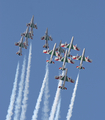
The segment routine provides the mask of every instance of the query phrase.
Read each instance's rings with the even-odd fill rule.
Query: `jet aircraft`
[[[69,48],[67,55],[68,57],[72,56],[70,54],[71,49],[73,49],[79,51],[80,51],[80,48],[77,47],[77,45],[73,45],[74,35],[71,39],[71,40],[70,44],[64,43],[66,44],[61,44],[61,47],[68,48]]]
[[[82,54],[82,56],[78,56],[78,55],[76,56],[72,56],[72,59],[79,60],[80,60],[80,65],[75,68],[82,69],[86,69],[83,67],[82,66],[83,61],[90,62],[91,64],[92,60],[87,57],[83,56],[85,55],[85,49],[84,47]]]
[[[63,63],[62,67],[58,68],[61,70],[65,70],[66,68],[65,69],[65,64],[67,56],[67,50],[66,50]]]
[[[46,62],[51,63],[55,64],[54,63],[52,60],[54,53],[55,55],[56,44],[55,42],[55,44],[52,51],[50,53],[51,56],[49,61],[48,59]],[[45,53],[45,52],[44,51],[44,53]],[[47,53],[46,52],[46,54],[47,54]]]
[[[47,28],[44,36],[40,38],[42,39],[40,40],[45,40],[45,45],[42,47],[48,49],[49,48],[48,41],[49,40],[53,41],[51,40],[53,40],[51,36],[48,35],[48,28]]]
[[[50,49],[47,50],[43,50],[43,53],[50,54],[51,55],[53,51],[53,50],[48,50]],[[56,56],[62,58],[61,54],[59,54],[59,53],[55,51],[57,49],[55,49],[53,55],[54,56]]]
[[[61,45],[62,41],[61,40],[58,48],[57,47],[55,51],[58,51],[58,58],[60,56],[61,58],[61,53],[65,53],[65,51],[66,50],[62,49]]]
[[[23,43],[24,36],[22,36],[19,42],[15,43],[15,45],[23,48],[27,49],[27,45],[26,47],[25,43]]]
[[[74,83],[74,80],[68,77],[67,76],[67,71],[68,69],[66,67],[66,71],[64,76],[55,76],[55,79],[63,80],[64,81],[62,86],[60,86],[58,87],[64,90],[67,90],[66,86],[65,88],[65,84],[66,80],[68,82]]]
[[[72,60],[67,58],[67,49],[66,52],[65,56],[60,58],[59,56],[59,58],[57,57],[56,56],[55,61],[60,61],[65,63],[65,62],[74,64],[75,62]]]
[[[39,29],[37,28],[37,24],[34,24],[34,17],[33,15],[31,20],[30,23],[29,23],[26,25],[31,27],[31,28],[30,32],[33,37],[33,28]]]

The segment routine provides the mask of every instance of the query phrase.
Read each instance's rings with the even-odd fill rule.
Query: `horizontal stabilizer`
[[[59,70],[66,70],[66,68],[60,67]]]
[[[49,46],[45,44],[44,46],[43,44],[43,48],[44,48],[48,49],[49,47]]]
[[[62,88],[62,86],[60,86],[58,87],[64,90],[68,90],[67,89],[66,87]]]
[[[17,46],[19,46],[19,42],[18,42],[14,44]]]
[[[52,64],[54,64],[54,62],[49,60],[45,61]]]
[[[20,56],[21,56],[23,55],[19,52],[15,53]]]
[[[77,66],[76,68],[81,69],[85,69],[85,68],[81,66]]]

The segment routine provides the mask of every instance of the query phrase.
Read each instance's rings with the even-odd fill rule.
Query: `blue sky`
[[[15,46],[14,43],[19,41],[21,37],[20,35],[26,30],[26,23],[30,22],[33,14],[34,16],[34,22],[37,23],[38,29],[34,29],[34,35],[33,40],[29,40],[32,44],[32,57],[30,79],[29,96],[27,112],[26,116],[27,120],[31,119],[36,102],[45,73],[46,62],[46,58],[50,58],[50,56],[42,53],[43,49],[45,42],[40,39],[45,33],[46,28],[48,27],[48,32],[52,37],[54,41],[49,41],[49,46],[51,50],[55,42],[59,45],[61,39],[63,44],[65,42],[69,43],[73,35],[74,37],[74,44],[77,44],[81,49],[81,51],[71,51],[71,55],[81,55],[83,48],[86,48],[85,55],[90,57],[93,61],[92,63],[88,63],[84,62],[83,65],[85,68],[85,70],[81,70],[80,73],[78,88],[73,110],[73,114],[71,120],[79,119],[84,120],[92,119],[99,120],[104,120],[105,118],[104,111],[105,113],[105,92],[104,94],[105,89],[104,70],[105,64],[104,60],[105,58],[104,54],[105,42],[105,0],[94,0],[90,1],[78,0],[73,1],[69,0],[64,1],[64,0],[53,1],[43,0],[12,1],[14,0],[8,1],[2,0],[0,6],[0,47],[1,51],[0,66],[0,111],[0,119],[2,120],[6,118],[7,110],[9,105],[11,93],[13,85],[16,69],[17,64],[19,60],[20,66],[20,74],[21,76],[21,67],[23,62],[24,54],[28,59],[29,48],[26,50],[23,49],[22,56],[15,55],[19,48]],[[55,95],[58,82],[54,78],[55,75],[59,75],[59,71],[58,68],[62,66],[62,62],[55,62],[55,65],[49,65],[49,87],[50,91],[49,106],[51,110],[51,108]],[[61,91],[61,105],[60,116],[61,116],[60,120],[66,119],[66,116],[70,102],[74,86],[74,84],[66,83],[67,91]],[[68,64],[66,65],[68,69],[68,77],[72,77],[75,81],[79,70],[75,66],[79,65],[79,61],[75,61],[75,65]],[[38,120],[41,120],[43,103],[42,101],[38,116]],[[20,75],[18,79],[20,80]]]

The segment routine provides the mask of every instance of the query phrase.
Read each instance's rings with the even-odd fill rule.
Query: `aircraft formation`
[[[65,70],[65,75],[55,76],[55,79],[63,80],[63,85],[58,87],[64,90],[67,90],[66,86],[65,88],[65,84],[66,80],[68,82],[74,83],[74,80],[68,77],[67,78],[67,74],[68,68],[65,68],[65,63],[69,63],[73,64],[75,63],[72,59],[76,60],[80,60],[80,65],[75,68],[82,69],[86,69],[83,67],[82,66],[83,61],[90,62],[91,64],[92,60],[90,59],[88,58],[90,57],[85,57],[85,48],[84,48],[81,56],[73,56],[70,54],[71,50],[72,49],[78,51],[80,51],[80,48],[77,47],[77,45],[73,45],[74,37],[71,38],[71,41],[68,45],[67,43],[63,44],[61,42],[62,42],[61,40],[59,46],[60,47],[56,48],[56,42],[54,45],[53,50],[49,50],[48,41],[48,40],[52,40],[52,38],[48,39],[48,37],[47,39],[48,35],[47,33],[47,37],[41,37],[47,41],[46,43],[48,43],[44,45],[48,47],[43,47],[47,49],[48,50],[43,50],[43,53],[48,54],[52,55],[51,56],[49,61],[48,59],[46,62],[54,64],[53,60],[52,62],[53,56],[57,56],[55,57],[55,61],[58,61],[63,62],[62,68],[61,66],[59,69],[59,70],[63,70],[61,71]],[[67,48],[69,49],[65,51],[62,47]],[[48,34],[48,27],[45,33],[47,32]],[[61,53],[64,53],[64,55],[63,57]],[[69,57],[71,58],[68,58]]]
[[[36,28],[37,30],[37,24],[34,24],[34,16],[32,16],[32,18],[30,22],[30,23],[27,24],[27,28],[25,32],[21,34],[21,38],[19,42],[15,43],[16,46],[19,46],[19,51],[15,54],[19,54],[17,55],[22,56],[22,48],[23,48],[27,49],[28,43],[28,38],[33,39],[34,34],[33,33],[33,28]],[[24,36],[25,38],[25,42],[23,42]],[[29,30],[30,27],[30,32]]]
[[[71,53],[71,49],[78,51],[80,51],[80,48],[77,47],[77,45],[73,45],[74,37],[75,36],[72,36],[71,41],[68,45],[67,43],[64,44],[63,45],[61,40],[60,43],[58,47],[59,48],[56,48],[56,44],[55,42],[54,46],[52,50],[49,50],[49,46],[48,41],[52,41],[53,40],[51,36],[48,35],[48,27],[45,32],[45,35],[41,37],[41,40],[45,40],[45,45],[43,45],[43,48],[46,48],[46,50],[43,50],[43,53],[52,55],[51,56],[49,61],[48,59],[46,62],[54,64],[53,60],[52,62],[53,56],[57,56],[55,57],[55,61],[58,61],[63,62],[62,68],[61,66],[59,69],[60,70],[65,71],[65,75],[61,76],[55,76],[55,79],[63,80],[63,85],[58,87],[65,90],[67,90],[66,86],[65,88],[65,84],[66,80],[68,82],[74,83],[74,80],[68,77],[67,78],[67,74],[68,68],[65,68],[65,63],[69,63],[73,64],[76,62],[71,59],[77,60],[80,60],[80,65],[75,68],[82,69],[86,69],[82,66],[83,62],[83,61],[90,62],[91,64],[92,60],[90,59],[88,58],[90,57],[85,57],[85,48],[84,48],[81,56],[78,56],[78,53],[77,56],[72,56]],[[27,49],[28,43],[28,38],[33,39],[33,28],[36,28],[37,30],[37,24],[34,24],[34,16],[32,16],[32,18],[30,22],[30,23],[27,24],[27,28],[25,32],[20,35],[22,36],[19,42],[15,43],[16,46],[19,46],[19,51],[15,54],[18,54],[20,57],[22,54],[22,48],[23,48]],[[25,36],[25,41],[23,44],[23,40]],[[66,50],[62,48],[67,48]],[[30,33],[29,30],[29,26],[30,28]],[[64,56],[61,54],[64,53]]]

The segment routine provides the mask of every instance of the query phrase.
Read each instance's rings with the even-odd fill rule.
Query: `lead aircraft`
[[[33,28],[39,29],[37,28],[37,24],[34,24],[34,16],[32,16],[32,18],[30,22],[30,23],[27,24],[27,26],[31,27],[31,28],[30,32],[33,37]]]
[[[83,67],[82,66],[83,61],[90,62],[91,64],[92,60],[87,57],[83,56],[85,55],[85,49],[84,47],[82,54],[82,56],[78,56],[78,55],[76,56],[72,56],[72,59],[76,60],[80,60],[80,65],[75,68],[82,69],[86,69]]]
[[[67,76],[67,71],[68,69],[66,67],[66,71],[64,76],[55,76],[55,79],[63,80],[64,81],[62,86],[60,86],[58,87],[64,90],[67,90],[66,86],[65,88],[65,84],[66,80],[68,82],[74,83],[74,80],[68,77]]]
[[[77,45],[73,45],[74,35],[71,39],[71,40],[70,44],[64,43],[66,44],[61,44],[61,47],[68,48],[69,48],[67,55],[68,57],[72,56],[70,54],[71,49],[73,49],[79,51],[80,51],[80,48],[77,47]]]
[[[42,39],[40,40],[45,40],[45,45],[42,47],[48,49],[49,48],[48,41],[49,40],[53,41],[51,40],[53,40],[51,36],[48,35],[48,28],[47,28],[44,36],[40,38]]]

